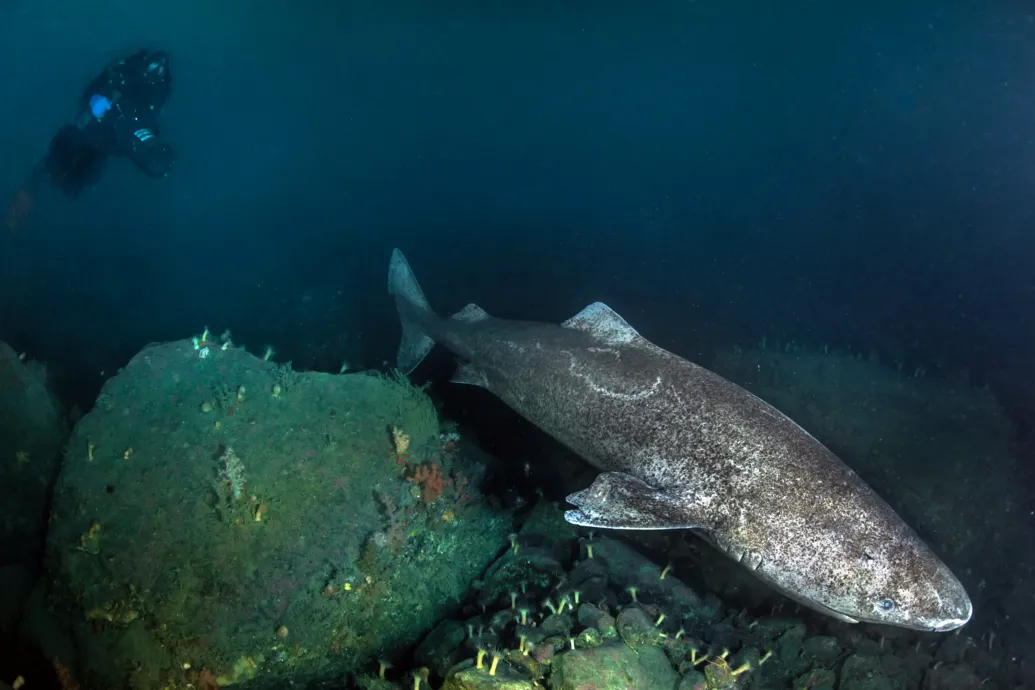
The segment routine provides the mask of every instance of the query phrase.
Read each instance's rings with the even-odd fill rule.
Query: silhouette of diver
[[[43,181],[47,181],[71,198],[75,198],[86,188],[96,183],[102,175],[108,156],[129,157],[141,170],[154,177],[165,177],[176,163],[173,148],[159,137],[159,116],[172,88],[168,54],[142,50],[128,57],[113,61],[88,86],[80,98],[80,111],[73,124],[62,127],[54,136],[44,157],[35,167],[7,210],[5,221],[10,229],[16,229],[29,213],[37,190]]]

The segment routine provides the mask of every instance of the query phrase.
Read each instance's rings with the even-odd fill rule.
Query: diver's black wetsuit
[[[171,75],[167,53],[142,50],[132,56],[111,62],[87,87],[80,100],[80,112],[73,125],[64,126],[54,137],[42,165],[43,171],[53,184],[73,197],[100,178],[107,155],[126,157],[151,176],[163,177],[171,171],[175,161],[174,152],[159,136],[161,111],[171,91]],[[97,96],[107,100],[107,109],[98,116],[90,103]]]

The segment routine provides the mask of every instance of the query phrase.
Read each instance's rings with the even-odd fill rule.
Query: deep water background
[[[0,338],[46,363],[64,400],[88,407],[101,382],[147,342],[188,337],[208,325],[257,350],[268,341],[298,368],[376,367],[392,357],[399,326],[383,286],[391,247],[404,248],[434,305],[447,312],[473,300],[500,317],[560,321],[594,300],[605,300],[652,341],[694,359],[714,348],[769,338],[845,348],[991,386],[1025,431],[1035,402],[1035,250],[1032,185],[1035,179],[1035,21],[1020,3],[933,2],[853,3],[792,2],[510,3],[296,3],[247,0],[83,3],[17,0],[0,6],[1,192],[12,196],[59,126],[72,119],[79,91],[109,60],[145,47],[168,50],[175,79],[162,134],[179,150],[178,168],[163,182],[147,178],[126,161],[112,161],[101,184],[75,202],[44,192],[26,225],[0,239]]]

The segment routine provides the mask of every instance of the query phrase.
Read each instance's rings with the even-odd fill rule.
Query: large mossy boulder
[[[55,492],[48,558],[53,602],[65,610],[79,654],[79,672],[90,687],[278,687],[344,676],[410,646],[452,606],[505,543],[511,517],[485,507],[477,490],[485,462],[473,460],[463,444],[441,436],[436,409],[421,390],[394,376],[297,373],[234,348],[203,341],[170,343],[146,348],[105,385],[94,409],[76,426]]]
[[[68,432],[63,411],[46,386],[46,371],[42,364],[22,359],[7,343],[0,342],[0,485],[3,489],[3,499],[0,503],[0,566],[32,564],[36,561],[44,540],[48,494],[59,467],[62,448],[67,438]]]

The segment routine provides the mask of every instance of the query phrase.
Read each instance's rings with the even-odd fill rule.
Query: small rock
[[[698,594],[683,583],[671,577],[672,583],[668,591],[659,595],[659,599],[663,600],[667,609],[680,611],[685,617],[696,619],[706,619],[710,613],[705,610],[704,602]],[[668,578],[660,582],[669,582]]]
[[[460,648],[466,638],[466,629],[458,622],[446,620],[434,628],[416,650],[415,658],[419,664],[434,668],[438,674],[443,674],[464,656]]]
[[[608,571],[606,562],[602,559],[595,558],[591,559],[585,559],[576,564],[569,575],[570,581],[575,588],[583,591],[583,596],[587,598],[592,598],[585,590],[584,583],[592,579],[601,579],[606,587]]]
[[[580,581],[573,587],[580,592],[581,599],[585,600],[598,601],[605,598],[609,592],[607,588],[608,582],[606,575],[596,575],[586,578]]]
[[[875,690],[893,687],[882,669],[881,662],[878,657],[861,655],[856,654],[848,658],[842,666],[839,690]]]
[[[659,632],[642,608],[633,606],[625,609],[619,614],[617,624],[619,634],[630,647],[638,647],[655,644],[659,639]]]
[[[782,665],[788,668],[794,668],[799,662],[799,657],[801,653],[806,629],[805,625],[801,623],[797,623],[788,629],[777,639],[775,653]]]
[[[510,623],[519,620],[519,615],[515,610],[508,608],[495,612],[490,619],[489,627],[499,630],[506,628]]]
[[[662,651],[656,647],[646,646],[635,649],[619,642],[614,642],[597,648],[572,651],[560,655],[553,660],[553,672],[550,683],[552,690],[583,690],[588,687],[600,690],[627,690],[639,688],[674,688],[679,680]]]
[[[853,647],[854,652],[859,655],[872,656],[881,656],[886,652],[880,640],[864,637],[857,640]]]
[[[825,669],[816,669],[803,674],[794,680],[793,686],[794,690],[834,690],[836,679],[836,675],[833,670]]]
[[[704,674],[698,671],[690,671],[684,675],[679,684],[676,690],[704,690],[706,687],[706,680]]]
[[[699,622],[703,624],[708,624],[721,618],[724,610],[724,606],[721,600],[712,592],[707,592],[700,607],[696,613],[696,617]]]
[[[566,614],[551,614],[542,622],[539,628],[546,636],[560,634],[567,635],[574,626],[574,621]]]
[[[689,657],[691,652],[691,648],[695,647],[699,649],[703,647],[699,641],[684,635],[678,638],[672,635],[668,635],[658,640],[658,644],[665,652],[673,666],[677,666]]]
[[[545,648],[548,648],[552,650],[552,655],[570,648],[570,639],[566,636],[551,636],[541,641],[536,647],[537,652]]]
[[[736,628],[727,621],[724,621],[707,626],[704,636],[713,647],[721,649],[731,649],[737,647],[741,641],[742,635]]]
[[[922,686],[922,690],[978,690],[981,686],[981,680],[970,667],[962,664],[948,664],[931,669],[926,673]]]
[[[617,623],[616,619],[608,615],[602,617],[598,620],[597,629],[603,637],[605,639],[614,639],[618,637],[617,627]]]
[[[904,659],[889,653],[881,657],[881,664],[884,674],[895,688],[913,688],[918,687],[923,676],[922,671],[913,667]]]
[[[601,616],[608,615],[595,605],[583,603],[579,607],[577,611],[577,619],[579,624],[586,627],[597,627],[597,623]]]
[[[964,655],[969,647],[974,643],[965,635],[946,635],[934,655],[936,660],[948,664],[957,663],[963,660]]]
[[[766,639],[774,639],[793,627],[798,625],[798,621],[792,618],[767,616],[758,619],[753,631],[759,635]]]
[[[577,635],[575,647],[584,649],[597,647],[603,644],[603,639],[598,631],[594,628],[588,628]]]
[[[834,662],[840,653],[840,649],[836,638],[828,636],[813,636],[803,641],[802,648],[802,655],[809,664],[823,666]]]
[[[496,675],[490,676],[487,669],[478,669],[471,665],[462,665],[450,671],[440,690],[534,690],[533,682],[503,661],[498,664]]]

